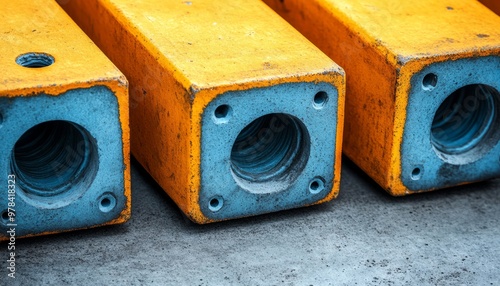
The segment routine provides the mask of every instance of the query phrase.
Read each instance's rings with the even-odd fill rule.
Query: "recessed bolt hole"
[[[325,188],[325,182],[323,178],[321,177],[316,177],[310,182],[309,189],[310,193],[315,194],[322,192]]]
[[[322,92],[319,92],[314,96],[313,105],[316,109],[322,109],[326,104],[329,98],[328,99],[328,95],[326,92],[320,91]]]
[[[19,65],[28,68],[41,68],[46,67],[52,65],[55,61],[54,59],[51,55],[43,53],[27,53],[17,57],[16,62]]]
[[[420,168],[416,168],[412,170],[411,176],[412,180],[416,180],[415,181],[420,179],[421,177],[422,172]]]
[[[433,73],[428,73],[424,78],[422,83],[424,91],[425,90],[430,90],[434,89],[437,85],[438,80],[438,76],[437,75]]]
[[[214,116],[215,122],[219,124],[222,123],[227,123],[231,117],[232,113],[232,108],[228,105],[221,105],[217,107],[214,112]]]
[[[219,197],[215,197],[217,198],[212,198],[209,203],[209,209],[214,212],[216,212],[220,210],[222,208],[223,204],[223,199]]]
[[[99,208],[101,211],[106,213],[111,211],[115,208],[117,201],[116,203],[116,198],[111,194],[106,194],[102,196],[101,197],[99,203]]]

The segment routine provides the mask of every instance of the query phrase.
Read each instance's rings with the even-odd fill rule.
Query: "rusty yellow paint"
[[[432,63],[457,60],[457,59],[500,54],[500,19],[478,2],[469,0],[419,1],[379,0],[263,0],[328,55],[345,69],[347,76],[346,113],[343,152],[392,195],[399,196],[412,193],[401,182],[401,147],[406,117],[406,110],[412,75]]]
[[[132,152],[138,160],[190,219],[198,223],[207,223],[213,221],[203,215],[198,204],[200,185],[200,144],[202,112],[209,102],[226,91],[244,90],[275,85],[282,83],[307,82],[329,82],[339,87],[339,106],[343,106],[343,72],[339,67],[260,1],[232,0],[213,1],[149,0],[74,0],[61,5],[94,40],[127,76],[131,84],[131,116]],[[335,179],[333,191],[319,203],[330,200],[338,194],[340,179],[340,159],[335,163]],[[342,127],[337,130],[337,159],[341,156]],[[338,116],[341,123],[344,115],[342,109]]]
[[[15,1],[2,2],[2,11],[8,11],[8,17],[2,17],[0,28],[0,52],[2,56],[0,60],[0,97],[11,97],[36,96],[40,94],[58,96],[70,90],[100,86],[106,86],[116,95],[119,106],[119,116],[122,132],[124,167],[123,178],[124,184],[123,189],[127,199],[125,207],[118,217],[102,225],[118,224],[125,222],[130,218],[131,210],[130,161],[128,99],[128,83],[125,77],[59,6],[56,2],[40,0],[28,1]],[[41,52],[49,54],[55,59],[56,64],[43,68],[31,69],[20,66],[16,63],[16,59],[19,55],[31,52]],[[35,235],[49,234],[54,232],[47,232]],[[0,240],[6,239],[0,236]]]
[[[500,15],[500,1],[496,0],[480,0],[480,2],[487,6],[489,8],[496,13]]]

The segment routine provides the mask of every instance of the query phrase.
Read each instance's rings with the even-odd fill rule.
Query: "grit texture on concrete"
[[[97,228],[89,230],[17,240],[17,279],[8,279],[6,266],[1,268],[0,285],[215,285],[500,285],[500,179],[457,188],[399,198],[390,197],[355,166],[345,158],[340,196],[337,200],[321,205],[208,225],[195,225],[186,220],[175,205],[143,169],[134,161],[132,172],[133,206],[132,219],[124,225]],[[6,265],[7,245],[2,243],[0,252]]]

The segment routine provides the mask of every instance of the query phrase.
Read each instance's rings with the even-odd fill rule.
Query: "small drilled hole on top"
[[[47,67],[51,65],[55,62],[54,58],[51,55],[43,53],[28,53],[18,56],[15,62],[19,65],[23,67],[30,68],[40,68]]]
[[[433,73],[428,73],[424,78],[422,84],[424,90],[431,90],[437,86],[438,78],[438,76],[437,75]]]
[[[323,91],[320,91],[314,96],[313,105],[316,109],[320,109],[324,107],[326,104],[329,98],[327,93]]]
[[[412,172],[411,176],[412,180],[419,180],[421,177],[421,169],[419,168],[415,168]]]

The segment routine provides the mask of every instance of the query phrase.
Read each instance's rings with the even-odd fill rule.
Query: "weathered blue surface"
[[[89,146],[94,144],[93,157],[87,158],[89,167],[83,170],[90,174],[80,176],[77,181],[67,177],[68,186],[59,194],[50,190],[40,190],[42,180],[30,180],[38,185],[29,190],[29,184],[24,184],[18,176],[16,184],[16,234],[19,236],[44,232],[88,227],[108,222],[116,217],[125,206],[123,168],[122,133],[118,115],[118,103],[116,97],[108,88],[100,86],[87,89],[71,90],[59,96],[39,95],[0,99],[0,110],[3,120],[0,130],[1,141],[0,150],[0,185],[2,190],[0,197],[0,213],[7,209],[7,177],[14,172],[12,163],[14,146],[23,134],[31,128],[41,123],[51,121],[64,121],[76,124],[89,135],[87,145],[79,145],[76,154],[89,153]],[[78,160],[68,157],[59,162],[68,166]],[[0,223],[1,232],[5,234],[5,220]]]
[[[322,199],[331,191],[334,171],[335,154],[338,93],[335,87],[326,83],[296,83],[243,91],[228,92],[219,96],[206,107],[202,120],[201,157],[201,189],[199,201],[202,211],[207,217],[215,219],[226,219],[259,214],[308,205]],[[273,121],[273,117],[267,117],[268,121],[260,124],[268,127],[264,133],[250,128],[242,132],[249,136],[255,135],[270,138],[254,141],[253,146],[271,144],[266,148],[256,148],[258,152],[252,152],[251,148],[233,146],[240,132],[253,121],[269,114],[281,114],[278,121]],[[322,106],[322,95],[314,99],[320,91],[327,92],[328,101]],[[289,153],[282,149],[289,145],[301,148],[290,148]],[[295,145],[298,137],[302,138],[302,145]],[[288,160],[293,152],[298,160]],[[281,131],[283,126],[289,127],[288,131]],[[222,105],[230,106],[218,109]],[[280,169],[275,166],[285,166]]]
[[[412,85],[407,108],[407,116],[402,146],[402,180],[406,187],[413,191],[421,191],[451,186],[466,182],[486,180],[500,175],[500,107],[496,98],[494,116],[488,117],[487,103],[484,99],[474,102],[474,95],[465,95],[464,101],[470,112],[477,112],[477,120],[489,117],[492,131],[483,137],[482,141],[473,143],[477,137],[471,135],[466,124],[473,122],[465,120],[468,114],[458,112],[449,119],[455,123],[449,122],[447,131],[440,130],[438,141],[447,144],[452,154],[445,154],[433,145],[431,138],[431,129],[435,114],[440,106],[449,95],[463,87],[476,84],[486,85],[500,91],[500,57],[490,57],[466,59],[433,64],[413,76]],[[425,75],[432,73],[438,77],[434,87],[430,86],[426,88],[422,85]],[[456,136],[458,131],[462,131],[463,137]],[[450,137],[446,139],[446,132],[450,132]],[[465,142],[462,138],[468,138]]]

